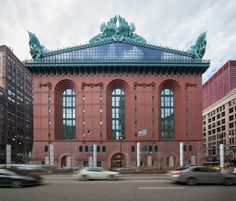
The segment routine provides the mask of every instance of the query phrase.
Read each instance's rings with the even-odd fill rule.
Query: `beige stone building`
[[[207,159],[212,161],[219,160],[219,146],[222,142],[225,147],[225,157],[226,161],[235,160],[236,156],[236,88],[230,92],[222,98],[213,104],[203,110],[203,133],[204,145],[206,153]]]

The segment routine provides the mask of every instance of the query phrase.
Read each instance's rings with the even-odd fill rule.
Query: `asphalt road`
[[[156,176],[152,175],[139,175],[122,177],[122,179],[117,181],[77,181],[70,175],[57,175],[53,176],[46,176],[44,180],[45,184],[38,186],[15,189],[11,188],[0,188],[0,201],[236,201],[236,186],[207,185],[188,186],[175,184],[167,180],[166,175],[160,175]]]

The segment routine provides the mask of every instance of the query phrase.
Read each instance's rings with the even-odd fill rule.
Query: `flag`
[[[141,136],[146,136],[147,130],[146,128],[137,132],[139,133],[136,135]]]
[[[83,138],[89,136],[91,133],[89,129],[86,133],[83,133]]]

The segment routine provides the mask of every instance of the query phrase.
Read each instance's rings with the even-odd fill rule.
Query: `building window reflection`
[[[174,133],[174,95],[171,89],[164,89],[161,93],[161,139],[173,139],[175,138]]]
[[[122,139],[120,138],[125,139],[125,94],[123,90],[121,89],[116,89],[112,91],[112,139],[117,140]]]
[[[75,93],[73,89],[67,89],[63,92],[62,99],[62,122],[63,126],[62,133],[62,139],[75,139],[75,101]]]
[[[69,53],[65,53],[50,55],[50,54],[41,59],[46,62],[55,61],[76,61],[97,60],[95,61],[102,60],[132,60],[130,61],[137,60],[152,60],[150,61],[156,60],[160,61],[167,60],[181,60],[186,61],[193,60],[193,56],[189,56],[181,55],[169,52],[165,52],[155,49],[142,47],[135,45],[120,43],[109,43],[111,44],[107,44],[94,47],[90,47],[74,50],[75,51]]]

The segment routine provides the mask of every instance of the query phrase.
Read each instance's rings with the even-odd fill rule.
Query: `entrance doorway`
[[[113,169],[120,168],[125,166],[125,158],[123,154],[122,153],[118,153],[114,155],[113,154],[111,161],[111,168]]]
[[[64,156],[63,158],[62,156],[61,163],[61,168],[66,167],[71,167],[71,156]]]
[[[166,162],[167,166],[169,169],[173,169],[175,166],[175,156],[173,155],[169,155],[167,158]]]

